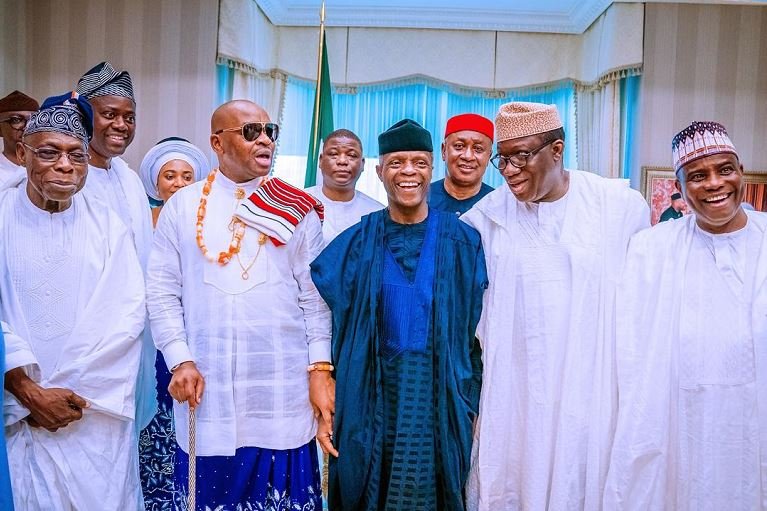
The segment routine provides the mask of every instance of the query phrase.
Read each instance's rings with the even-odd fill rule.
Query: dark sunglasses
[[[253,142],[264,132],[269,139],[273,142],[277,140],[279,133],[279,127],[277,124],[269,122],[250,122],[238,127],[217,130],[214,134],[218,135],[224,132],[235,132],[239,131],[245,140],[249,142]]]

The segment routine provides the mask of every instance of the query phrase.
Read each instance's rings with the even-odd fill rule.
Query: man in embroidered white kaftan
[[[384,208],[382,204],[355,188],[365,164],[362,144],[357,134],[345,129],[340,129],[332,132],[323,143],[323,148],[319,158],[319,166],[322,177],[322,183],[308,188],[304,190],[319,199],[323,204],[325,215],[323,223],[323,235],[326,245],[343,231],[359,222],[364,215]]]
[[[137,508],[141,501],[136,450],[128,448],[134,435],[135,378],[141,347],[139,338],[145,319],[143,275],[129,233],[120,218],[93,197],[81,193],[88,171],[88,142],[93,128],[89,103],[70,93],[46,100],[41,111],[31,117],[16,153],[27,169],[28,177],[0,191],[0,314],[10,327],[6,335],[5,396],[3,411],[15,508],[27,511],[73,510],[112,511]]]
[[[563,167],[564,131],[555,106],[530,103],[503,104],[496,118],[497,155],[490,160],[509,184],[490,193],[461,218],[481,232],[490,281],[477,334],[482,344],[484,370],[479,417],[474,439],[471,473],[467,485],[467,507],[472,510],[599,510],[609,456],[616,401],[611,354],[616,285],[631,235],[650,223],[646,201],[623,180],[613,180]]]
[[[677,188],[694,214],[644,230],[632,238],[618,295],[616,358],[619,397],[618,420],[604,500],[604,509],[743,510],[767,509],[767,345],[767,216],[741,208],[745,188],[742,163],[723,125],[715,122],[694,122],[673,138],[672,148]]]
[[[169,199],[158,222],[148,268],[147,295],[153,337],[173,374],[169,388],[173,399],[178,446],[175,476],[177,488],[187,493],[188,407],[196,408],[197,469],[197,504],[215,509],[285,508],[318,509],[321,505],[318,455],[315,440],[318,415],[329,430],[334,403],[330,364],[314,364],[330,360],[330,312],[311,281],[309,265],[322,249],[321,204],[308,194],[268,175],[279,128],[261,107],[249,101],[239,100],[224,104],[214,112],[211,122],[211,145],[218,157],[220,168],[212,170],[207,179],[181,189]]]
[[[136,105],[131,77],[127,71],[117,72],[109,62],[101,62],[82,76],[78,81],[76,91],[89,101],[93,109],[93,136],[89,147],[90,161],[88,178],[83,192],[97,198],[115,211],[129,229],[141,265],[145,270],[152,239],[152,223],[151,212],[141,180],[136,172],[120,157],[134,140],[136,125]],[[136,413],[136,425],[139,432],[150,422],[157,410],[154,362],[157,355],[147,327],[143,337],[141,362],[137,376]]]
[[[0,99],[0,136],[3,141],[3,149],[0,153],[0,185],[18,175],[25,176],[26,172],[16,155],[16,145],[21,139],[25,127],[31,115],[40,108],[36,100],[17,90],[15,90],[6,96]]]

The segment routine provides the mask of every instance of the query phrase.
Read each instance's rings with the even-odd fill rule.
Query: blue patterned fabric
[[[418,224],[401,225],[389,220],[385,225],[385,235],[386,245],[384,259],[381,313],[381,354],[389,361],[404,351],[424,352],[427,342],[433,297],[434,253],[438,220],[438,215],[429,215],[428,219]],[[405,268],[413,268],[409,273]]]
[[[234,456],[217,456],[197,457],[196,500],[197,510],[228,511],[321,511],[322,505],[318,454],[315,439],[297,449],[279,450],[251,447],[244,447],[237,449]],[[186,500],[188,493],[188,455],[181,449],[177,449],[175,468],[175,484],[184,500],[176,509],[187,511]]]
[[[418,503],[431,502],[418,510],[464,511],[463,489],[468,476],[473,425],[478,410],[481,369],[480,347],[474,336],[481,312],[483,293],[488,284],[483,250],[479,234],[453,214],[431,211],[439,220],[434,270],[432,317],[425,351],[421,354],[403,353],[389,365],[381,355],[381,317],[369,311],[379,311],[383,281],[385,217],[389,212],[383,210],[364,216],[360,222],[337,236],[311,265],[313,281],[333,313],[332,355],[336,381],[336,411],[334,419],[334,442],[340,453],[340,458],[331,457],[329,465],[329,509],[345,511],[368,511],[410,509],[405,499],[412,496]],[[416,410],[408,410],[412,397],[405,387],[418,381]],[[427,461],[419,457],[419,451],[430,444],[434,451],[426,450]],[[402,449],[411,449],[408,460],[397,458]]]
[[[380,467],[380,492],[371,485],[363,508],[405,511],[434,511],[444,509],[437,483],[437,462],[434,431],[436,403],[434,384],[434,356],[431,335],[431,309],[433,297],[436,239],[439,215],[431,213],[426,222],[426,231],[423,235],[416,225],[385,224],[385,239],[391,239],[393,235],[413,239],[412,243],[389,245],[385,248],[381,310],[382,324],[382,352],[381,369],[384,406],[376,418],[384,432],[384,445]],[[387,324],[393,322],[407,325],[398,335],[408,338],[407,342],[397,342],[399,349],[395,358],[387,356],[386,346],[394,340],[387,338]],[[396,261],[407,261],[409,266],[416,266],[415,274],[409,283]],[[405,310],[392,305],[398,301],[406,302]]]
[[[177,448],[173,420],[173,412],[172,399],[167,389],[172,375],[168,370],[162,354],[158,350],[155,365],[157,381],[158,411],[147,427],[141,431],[139,439],[139,465],[142,489],[144,497],[146,511],[171,511],[181,499],[175,490],[173,477],[174,461]]]

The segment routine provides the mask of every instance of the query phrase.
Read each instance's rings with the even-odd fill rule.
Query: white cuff
[[[331,362],[331,345],[330,341],[315,341],[309,345],[309,363],[324,362]]]
[[[161,350],[168,369],[169,370],[174,367],[183,362],[190,361],[194,361],[188,346],[183,340],[177,340],[168,344]]]

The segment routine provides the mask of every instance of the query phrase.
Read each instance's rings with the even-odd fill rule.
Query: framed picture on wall
[[[641,192],[649,204],[651,212],[651,224],[656,225],[663,211],[671,205],[671,195],[677,191],[674,184],[676,179],[672,168],[664,167],[642,167]],[[745,201],[750,203],[758,211],[767,211],[767,171],[748,171],[743,174],[746,184]],[[687,214],[688,210],[683,212]]]

